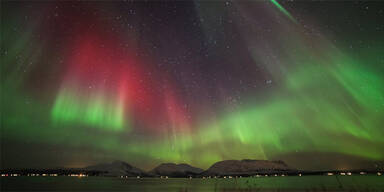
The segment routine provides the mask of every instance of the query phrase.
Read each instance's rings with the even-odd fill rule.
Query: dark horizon
[[[169,163],[178,165],[185,164],[205,170],[209,169],[212,166],[217,163],[222,161],[235,160],[241,161],[246,160],[267,161],[278,162],[280,161],[284,163],[289,167],[295,169],[299,171],[313,171],[317,172],[317,171],[321,172],[332,171],[357,171],[361,170],[372,171],[384,171],[384,161],[374,161],[362,160],[355,162],[347,162],[343,161],[338,163],[343,165],[345,167],[338,167],[333,166],[318,168],[300,167],[293,166],[285,161],[276,159],[276,160],[247,159],[224,159],[226,160],[221,160],[212,164],[207,167],[199,167],[192,164],[187,163],[183,162],[182,163],[168,162],[161,162],[157,164],[152,167],[147,168],[143,168],[129,162],[130,161],[119,160],[115,160],[99,162],[92,163],[84,166],[78,167],[54,166],[49,166],[27,167],[1,167],[0,170],[22,170],[35,169],[39,170],[52,169],[83,169],[87,167],[92,166],[104,164],[109,164],[115,162],[121,162],[126,163],[132,166],[140,169],[144,171],[148,172],[152,170],[160,165]],[[324,164],[328,164],[332,165],[335,164],[334,159],[328,162],[323,160],[318,163]],[[362,164],[365,166],[358,167],[357,164]],[[314,157],[314,159],[319,159],[318,157]]]

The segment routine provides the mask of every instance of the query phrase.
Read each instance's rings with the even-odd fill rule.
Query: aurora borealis
[[[119,159],[147,170],[162,162],[186,163],[206,169],[216,161],[228,159],[280,159],[296,167],[318,169],[367,167],[366,163],[384,162],[384,2],[330,1],[117,1],[107,2],[87,1],[43,2],[1,1],[1,167],[77,167]],[[320,156],[323,162],[316,161]]]

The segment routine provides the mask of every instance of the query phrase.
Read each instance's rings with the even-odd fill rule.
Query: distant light
[[[346,175],[346,173],[342,172],[341,171],[340,175]]]
[[[138,180],[140,177],[141,176],[137,176]]]
[[[348,172],[347,175],[349,175],[349,176],[353,174],[350,172]]]
[[[361,175],[365,175],[367,173],[365,172],[360,172]]]
[[[303,176],[302,175],[300,172],[299,176]]]
[[[380,176],[383,174],[379,172],[378,171],[377,175]]]
[[[328,172],[330,173],[327,173],[328,176],[331,176],[335,174]]]

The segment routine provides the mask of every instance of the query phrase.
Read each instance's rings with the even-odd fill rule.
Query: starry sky
[[[384,3],[377,1],[290,1],[267,0],[261,1],[68,1],[61,2],[37,1],[1,1],[1,168],[44,167],[79,167],[115,160],[123,160],[147,171],[162,162],[187,163],[205,169],[217,161],[229,159],[251,159],[284,160],[291,166],[304,169],[345,169],[377,166],[384,158]]]

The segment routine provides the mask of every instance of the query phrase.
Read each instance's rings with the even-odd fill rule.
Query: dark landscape
[[[282,161],[252,160],[228,160],[215,163],[209,168],[205,170],[185,164],[164,163],[147,172],[134,167],[127,163],[122,161],[115,161],[76,169],[72,168],[60,169],[25,169],[1,170],[1,191],[64,191],[68,190],[73,191],[102,191],[106,190],[119,191],[173,191],[177,192],[186,191],[204,192],[213,191],[234,191],[290,191],[376,191],[380,192],[384,191],[384,176],[380,176],[384,170],[343,170],[311,171],[299,170],[289,167]]]
[[[206,170],[205,170],[186,164],[163,163],[149,171],[142,170],[122,161],[116,161],[89,166],[82,168],[73,168],[29,169],[5,169],[0,171],[1,177],[24,176],[77,176],[81,177],[90,176],[115,177],[126,178],[142,178],[146,177],[151,178],[157,177],[158,178],[224,178],[257,177],[280,176],[298,176],[321,175],[328,175],[326,176],[339,175],[347,176],[354,175],[375,175],[380,176],[384,172],[384,168],[372,169],[338,170],[323,170],[319,171],[313,170],[299,170],[288,166],[282,161],[254,160],[247,159],[243,160],[226,160],[215,163]]]

